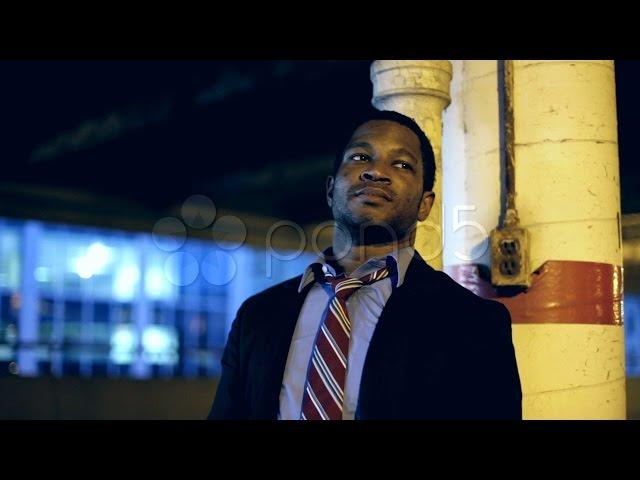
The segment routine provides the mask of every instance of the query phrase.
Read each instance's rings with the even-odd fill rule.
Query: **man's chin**
[[[390,223],[386,217],[382,215],[376,215],[376,212],[352,212],[352,214],[350,217],[352,225],[356,227],[364,226],[369,227],[385,227],[390,228]]]
[[[381,203],[365,202],[360,203],[360,204],[352,206],[350,213],[353,218],[363,219],[361,221],[366,221],[382,223],[388,223],[389,216],[389,212],[386,205]]]

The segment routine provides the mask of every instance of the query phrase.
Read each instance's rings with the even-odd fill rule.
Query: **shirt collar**
[[[411,261],[414,255],[414,247],[408,246],[384,256],[374,257],[368,260],[358,267],[351,275],[354,278],[358,278],[373,272],[378,269],[388,266],[393,271],[397,272],[397,275],[392,275],[390,280],[395,281],[394,287],[400,287],[403,283],[406,272]],[[327,249],[313,262],[309,265],[303,274],[299,285],[298,292],[301,292],[304,288],[315,280],[317,274],[324,274],[329,273],[335,276],[336,272],[334,268],[326,262],[325,255],[329,250]]]

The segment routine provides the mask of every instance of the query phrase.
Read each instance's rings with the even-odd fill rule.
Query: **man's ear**
[[[326,197],[327,203],[330,208],[332,207],[333,196],[334,184],[335,181],[333,175],[332,177],[331,175],[327,177],[326,184]]]
[[[434,202],[435,198],[435,193],[430,191],[425,191],[422,195],[418,213],[418,220],[422,221],[426,220],[429,214]]]

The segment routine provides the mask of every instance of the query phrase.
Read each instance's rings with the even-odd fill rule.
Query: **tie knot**
[[[349,277],[337,278],[330,275],[325,275],[325,281],[331,286],[334,293],[341,300],[345,301],[362,286],[370,284],[388,277],[390,273],[388,266],[360,278],[353,278]]]

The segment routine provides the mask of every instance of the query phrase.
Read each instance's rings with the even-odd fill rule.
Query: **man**
[[[412,119],[398,113],[373,111],[357,127],[336,159],[334,174],[327,179],[326,198],[336,223],[332,245],[302,275],[268,289],[246,300],[238,311],[222,359],[222,374],[209,419],[521,419],[521,388],[511,336],[511,318],[505,306],[479,297],[428,265],[413,248],[417,222],[426,220],[433,204],[434,154],[427,137]]]

